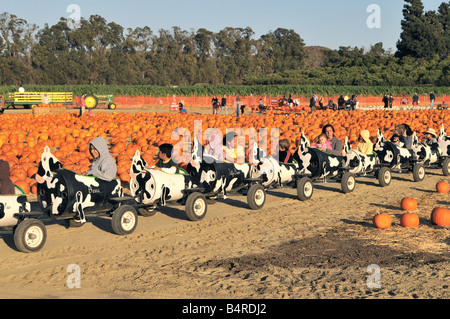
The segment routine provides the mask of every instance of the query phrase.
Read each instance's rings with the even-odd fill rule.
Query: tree
[[[409,56],[416,58],[431,58],[436,55],[442,56],[448,54],[448,50],[447,45],[449,36],[445,37],[445,33],[443,27],[448,19],[446,16],[442,17],[443,14],[445,15],[448,5],[443,4],[439,7],[443,13],[437,14],[433,11],[424,12],[423,3],[419,0],[405,0],[406,4],[404,5],[403,14],[404,18],[401,23],[402,27],[402,31],[400,39],[397,43],[397,49],[396,56],[402,57]]]
[[[274,31],[261,36],[261,43],[258,52],[260,58],[269,60],[272,65],[272,69],[277,72],[281,72],[287,70],[293,70],[302,66],[305,55],[304,50],[304,44],[303,40],[294,30],[290,29],[279,28]]]
[[[445,56],[448,56],[450,53],[450,3],[443,2],[439,7],[438,10],[439,18],[439,22],[442,29],[442,34],[441,36],[444,41],[445,49]]]

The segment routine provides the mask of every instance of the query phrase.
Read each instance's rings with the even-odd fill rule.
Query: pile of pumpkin
[[[405,212],[401,215],[400,220],[400,225],[404,227],[411,228],[417,228],[419,225],[419,219],[418,215],[414,212],[417,208],[417,202],[415,198],[410,197],[406,197],[401,200],[400,204],[400,208]],[[450,226],[450,209],[441,207],[435,207],[432,211],[430,216],[430,220],[433,225],[442,226]],[[375,215],[372,220],[374,227],[381,229],[385,229],[389,228],[392,224],[392,220],[388,213],[384,212]],[[450,187],[447,181],[441,181],[436,184],[436,191],[439,193],[449,193]]]
[[[295,151],[302,132],[314,143],[323,126],[328,123],[334,125],[336,137],[343,141],[347,135],[355,148],[360,129],[368,129],[374,139],[378,127],[386,137],[390,137],[395,124],[402,123],[408,124],[417,132],[425,131],[429,126],[438,130],[443,123],[450,123],[450,110],[439,111],[435,110],[415,111],[408,112],[402,111],[329,111],[303,112],[299,114],[278,114],[270,111],[264,116],[257,114],[244,115],[238,118],[233,115],[191,114],[145,112],[131,113],[98,113],[91,117],[87,116],[78,117],[77,113],[35,115],[31,114],[3,114],[0,118],[0,158],[9,162],[11,170],[11,178],[27,193],[36,193],[36,182],[34,178],[44,147],[49,146],[54,155],[61,161],[64,167],[84,175],[90,167],[91,159],[88,149],[88,142],[98,135],[108,140],[111,153],[116,160],[119,176],[123,182],[129,181],[129,171],[134,153],[139,150],[148,163],[153,164],[156,159],[157,147],[162,143],[177,144],[185,138],[204,137],[205,132],[225,134],[227,129],[242,132],[254,130],[259,133],[260,142],[267,145],[270,152],[271,143],[277,139],[288,139],[291,143],[291,151]],[[190,159],[190,152],[174,154],[174,159],[183,167]],[[248,154],[249,137],[239,141]],[[258,132],[262,128],[267,128],[266,132]],[[450,126],[444,128],[449,132]]]

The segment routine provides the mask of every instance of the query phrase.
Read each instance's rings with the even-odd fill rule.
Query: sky
[[[84,18],[97,14],[109,21],[121,25],[124,29],[148,26],[156,33],[160,29],[171,29],[174,25],[188,31],[204,28],[210,31],[217,32],[227,27],[250,27],[255,33],[253,37],[257,38],[280,27],[293,30],[299,34],[307,46],[322,46],[332,49],[338,49],[341,45],[368,49],[375,43],[382,42],[385,49],[393,48],[394,53],[401,31],[402,10],[405,2],[401,0],[228,0],[125,0],[20,0],[10,1],[2,0],[1,12],[7,12],[42,27],[46,24],[54,25],[63,17],[67,18],[78,15]],[[422,0],[426,11],[437,10],[443,0]]]

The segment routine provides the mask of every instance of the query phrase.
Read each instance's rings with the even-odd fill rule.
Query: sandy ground
[[[450,243],[450,229],[430,225],[429,218],[433,206],[449,206],[448,195],[434,192],[435,183],[444,177],[438,169],[429,169],[425,180],[419,183],[412,182],[412,174],[395,174],[391,186],[381,188],[373,176],[360,177],[354,193],[342,194],[339,182],[316,183],[313,198],[305,202],[298,201],[295,188],[285,188],[268,191],[265,206],[259,211],[249,211],[245,196],[231,197],[209,206],[207,216],[199,222],[188,221],[182,206],[165,207],[153,217],[140,217],[137,231],[124,237],[113,234],[109,217],[93,216],[82,228],[67,228],[62,221],[46,221],[48,237],[45,247],[38,253],[24,254],[15,250],[12,233],[0,231],[0,253],[2,257],[0,283],[0,298],[146,298],[249,298],[253,299],[272,298],[450,298],[450,255],[448,247]],[[399,202],[405,196],[413,196],[418,199],[418,208],[421,224],[416,230],[399,226]],[[393,220],[393,226],[386,230],[375,229],[371,222],[373,215],[381,211],[389,212]],[[67,280],[70,275],[66,268],[72,264],[78,265],[81,272],[81,289],[67,287]],[[367,284],[371,273],[366,269],[371,264],[379,265],[380,287],[376,288]]]
[[[0,230],[0,298],[98,298],[105,299],[128,298],[177,299],[300,299],[352,299],[365,298],[388,299],[427,299],[450,298],[450,228],[431,225],[429,218],[433,207],[450,205],[449,195],[435,192],[435,183],[440,180],[450,180],[437,168],[428,168],[425,181],[413,182],[412,173],[394,173],[391,185],[385,188],[381,187],[373,176],[358,177],[356,189],[352,193],[342,194],[339,182],[316,182],[312,199],[304,202],[297,200],[296,189],[289,187],[268,190],[266,202],[261,210],[253,211],[248,208],[245,196],[234,196],[209,206],[206,218],[197,222],[188,221],[183,206],[167,206],[152,217],[139,217],[137,230],[132,235],[120,236],[113,233],[110,218],[105,216],[90,216],[87,224],[79,228],[67,228],[63,221],[46,220],[47,243],[41,251],[27,255],[16,250],[12,232]],[[406,196],[414,196],[418,201],[419,228],[414,229],[400,227],[400,200]],[[394,224],[387,230],[374,229],[371,218],[378,212],[389,212]],[[79,267],[81,274],[81,288],[69,288],[67,282],[71,275],[67,267],[74,264]],[[379,285],[375,287],[370,279],[377,276]]]

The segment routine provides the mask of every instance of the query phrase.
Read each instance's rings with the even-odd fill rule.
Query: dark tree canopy
[[[444,1],[436,11],[425,11],[421,0],[405,0],[403,12],[402,29],[395,54],[383,47],[383,43],[376,43],[367,48],[341,46],[337,51],[321,47],[307,47],[299,34],[292,29],[278,28],[256,38],[251,27],[241,28],[227,27],[217,33],[202,28],[195,30],[183,30],[177,26],[167,29],[153,30],[147,26],[127,29],[98,15],[82,18],[76,30],[64,17],[54,25],[40,28],[14,15],[5,12],[0,15],[0,85],[22,85],[26,84],[57,85],[139,85],[250,84],[368,85],[449,85],[450,15],[450,4]]]

